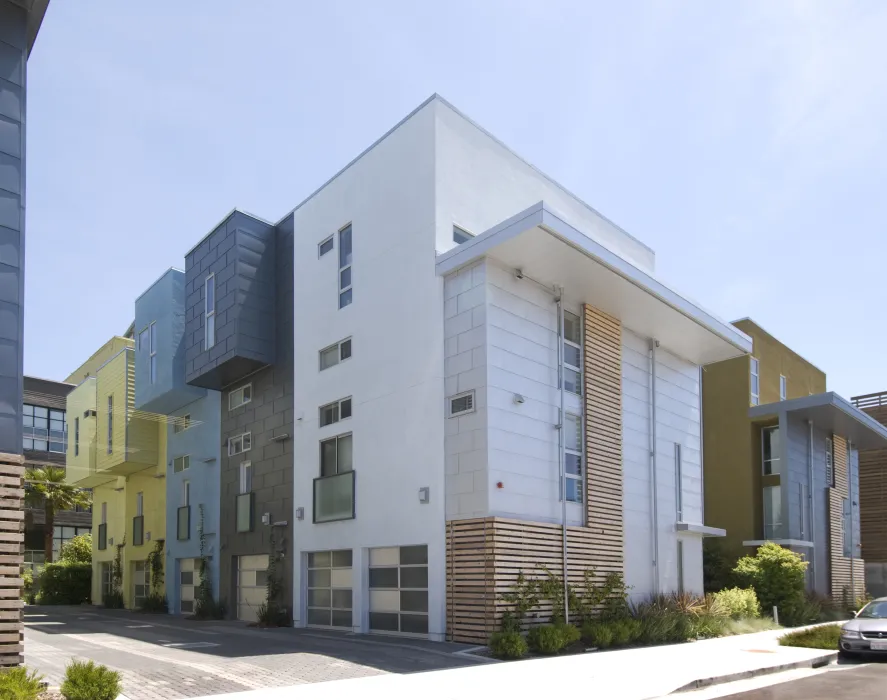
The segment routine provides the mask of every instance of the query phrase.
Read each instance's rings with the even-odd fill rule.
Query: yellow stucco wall
[[[741,542],[763,538],[763,528],[760,424],[752,424],[747,412],[751,404],[750,385],[750,358],[746,356],[705,366],[703,374],[703,425],[705,521],[707,525],[727,529],[727,536],[719,541],[725,553],[732,557],[749,553]],[[753,338],[753,356],[759,360],[760,404],[779,402],[780,374],[787,378],[787,399],[797,398],[826,391],[826,375],[821,371],[750,320],[746,319],[733,324]]]
[[[116,545],[122,543],[125,531],[124,492],[116,490],[117,482],[111,482],[104,485],[96,487],[93,492],[93,516],[92,520],[93,534],[93,564],[92,603],[98,605],[102,604],[101,581],[101,568],[102,562],[112,562],[116,554]],[[106,503],[107,515],[107,531],[108,544],[105,550],[98,550],[98,528],[101,522],[102,504]]]
[[[118,336],[114,336],[108,341],[85,362],[69,375],[65,381],[68,383],[78,384],[88,377],[94,377],[102,365],[125,348],[134,348],[134,340]]]
[[[88,476],[95,468],[95,453],[92,448],[95,435],[95,419],[83,414],[95,409],[96,392],[95,387],[95,379],[87,379],[69,393],[66,399],[66,417],[68,436],[66,455],[66,475],[68,482],[74,484]]]

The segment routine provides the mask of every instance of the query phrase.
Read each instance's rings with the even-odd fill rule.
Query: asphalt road
[[[808,678],[788,682],[738,694],[723,696],[722,700],[876,700],[887,699],[887,662],[877,662],[854,666],[839,666],[828,672]]]

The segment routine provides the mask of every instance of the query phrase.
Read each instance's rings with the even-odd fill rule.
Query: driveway
[[[51,687],[60,685],[66,664],[73,658],[94,660],[123,673],[124,694],[132,700],[169,700],[394,673],[400,674],[476,665],[484,661],[457,653],[468,646],[310,630],[260,630],[229,622],[194,622],[171,616],[104,610],[88,607],[55,607],[27,606],[25,610],[25,664],[45,675]]]

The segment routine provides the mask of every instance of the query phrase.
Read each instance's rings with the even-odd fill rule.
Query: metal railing
[[[315,478],[313,484],[313,523],[321,523],[349,519],[353,519],[355,515],[355,471],[350,471],[335,475]]]
[[[887,406],[887,391],[880,392],[857,396],[851,398],[851,401],[855,407],[860,409]]]

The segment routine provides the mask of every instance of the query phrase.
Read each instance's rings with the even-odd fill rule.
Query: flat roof
[[[834,392],[824,393],[751,407],[749,411],[749,417],[755,419],[777,416],[782,413],[791,413],[795,417],[811,421],[815,427],[823,428],[835,434],[849,439],[855,447],[862,450],[887,448],[887,427],[855,407],[848,401]]]
[[[805,357],[783,342],[776,336],[752,318],[747,316],[731,322],[734,325],[741,322],[748,322],[754,325],[759,330],[777,342],[799,358],[823,374],[827,376],[825,371],[810,361]]]
[[[572,300],[587,303],[619,320],[627,328],[645,337],[656,339],[669,351],[697,364],[706,364],[749,353],[753,347],[751,338],[734,326],[718,318],[572,226],[541,201],[489,230],[436,257],[437,275],[448,275],[485,257],[489,257],[553,289],[563,286],[565,295]]]

